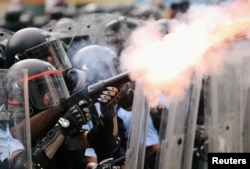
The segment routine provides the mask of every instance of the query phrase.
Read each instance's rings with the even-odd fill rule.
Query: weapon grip
[[[61,102],[61,105],[64,110],[66,110],[74,105],[79,103],[79,101],[83,100],[87,100],[93,102],[95,102],[95,98],[98,93],[102,91],[105,87],[109,86],[120,87],[121,85],[131,81],[129,77],[129,72],[125,72],[118,75],[112,77],[108,79],[102,80],[95,83],[91,84],[84,88],[79,90],[73,94],[68,98],[65,100]]]
[[[60,104],[64,111],[77,104],[78,106],[79,104],[79,102],[83,100],[84,100],[88,101],[90,98],[89,94],[88,89],[87,87],[84,87],[73,94],[68,98],[62,101]]]

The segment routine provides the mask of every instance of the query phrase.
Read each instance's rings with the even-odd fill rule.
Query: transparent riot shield
[[[31,153],[30,132],[30,128],[28,102],[27,74],[27,70],[13,70],[1,69],[0,72],[0,169],[13,169],[18,168],[27,169],[31,169],[32,164],[31,161]]]
[[[245,40],[237,41],[230,45],[227,50],[225,55],[226,59],[223,65],[223,69],[219,74],[211,75],[207,78],[204,89],[205,93],[205,123],[208,135],[208,152],[245,152],[249,151],[249,123],[247,119],[245,119],[249,117],[249,86],[249,72],[250,60],[249,61],[250,50],[249,49],[250,41],[246,39]]]
[[[202,74],[198,73],[193,75],[192,83],[186,91],[185,96],[180,100],[171,100],[169,110],[168,112],[164,111],[162,117],[167,116],[167,118],[162,118],[161,126],[160,131],[161,144],[161,148],[158,157],[159,155],[158,163],[156,168],[163,169],[190,169],[192,166],[194,142],[196,127],[197,116],[199,104],[202,78]]]
[[[250,68],[249,70],[250,64],[250,51],[249,47],[250,43],[250,39],[245,39],[245,40],[238,44],[239,45],[244,47],[244,52],[240,52],[243,58],[239,61],[239,64],[236,69],[237,70],[239,71],[239,81],[240,87],[239,100],[239,118],[240,130],[242,138],[241,141],[242,141],[240,149],[241,147],[242,152],[250,152],[250,146],[249,142],[250,136],[250,124],[248,119],[250,118],[250,109],[249,105],[250,95],[250,78],[249,73],[250,75]],[[244,45],[241,44],[243,43]]]
[[[133,29],[143,24],[143,21],[141,20],[129,17],[121,16],[117,14],[105,13],[93,13],[89,14],[80,15],[74,19],[64,18],[57,21],[43,26],[42,29],[47,31],[57,38],[62,40],[65,48],[68,53],[69,57],[73,56],[77,50],[86,46],[94,44],[102,45],[107,46],[111,48],[117,52],[117,47],[122,48],[129,35]]]
[[[193,82],[190,86],[186,91],[185,96],[180,100],[171,100],[169,110],[163,108],[160,130],[159,134],[160,142],[161,146],[156,159],[155,165],[155,169],[190,169],[192,166],[193,149],[196,126],[196,122],[199,102],[200,97],[202,74],[194,74]],[[145,145],[147,127],[147,120],[149,116],[149,105],[143,94],[143,92],[137,84],[134,99],[132,113],[129,137],[128,150],[127,150],[125,166],[129,168],[135,168],[139,169],[144,167]]]
[[[250,152],[250,146],[249,142],[250,136],[250,125],[249,121],[250,117],[250,105],[248,102],[250,99],[250,76],[249,78],[250,71],[249,66],[250,68],[250,59],[246,59],[243,64],[245,65],[242,68],[242,73],[243,77],[246,81],[244,88],[242,91],[241,100],[242,98],[241,106],[242,110],[241,108],[242,113],[243,113],[241,117],[242,127],[242,134],[243,140],[242,138],[243,144],[243,152]]]
[[[107,32],[105,30],[105,26],[111,21],[117,18],[117,15],[108,13],[95,13],[93,14],[89,14],[76,18],[77,27],[76,30],[78,32],[74,32],[75,36],[72,36],[72,41],[80,35],[83,34],[88,36],[91,43],[94,44],[100,44],[104,43],[105,39],[105,34],[107,34]]]
[[[139,85],[136,85],[132,110],[131,121],[129,132],[128,142],[128,146],[126,154],[126,160],[125,162],[126,168],[130,168],[143,169],[144,167],[144,160],[146,144],[146,138],[147,124],[149,113],[149,106],[142,90]]]

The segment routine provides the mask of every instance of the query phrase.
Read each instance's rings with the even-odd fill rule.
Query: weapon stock
[[[129,75],[131,71],[127,71],[120,74],[107,79],[98,81],[95,83],[88,85],[83,88],[78,90],[78,91],[73,94],[67,99],[62,102],[61,105],[64,109],[66,109],[74,105],[82,100],[87,100],[93,103],[96,102],[95,98],[98,93],[102,91],[105,87],[110,86],[118,87],[126,83],[131,81],[131,78],[130,80]]]

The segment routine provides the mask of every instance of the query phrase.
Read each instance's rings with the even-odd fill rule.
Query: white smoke
[[[159,30],[159,26],[155,20],[148,20],[145,26],[139,28],[133,31],[129,40],[129,45],[123,51],[121,55],[121,65],[124,70],[135,70],[131,76],[132,80],[137,80],[139,74],[143,73],[144,77],[141,81],[142,86],[152,105],[157,105],[159,102],[159,93],[164,94],[169,97],[183,96],[185,89],[189,87],[194,70],[203,74],[219,73],[223,67],[226,58],[225,54],[231,44],[237,40],[238,33],[247,37],[246,33],[250,27],[250,3],[246,1],[235,1],[214,5],[210,5],[200,4],[192,5],[186,13],[178,15],[176,18],[169,21],[169,33],[163,36]],[[242,51],[246,50],[246,45],[241,45],[234,49],[235,58],[240,58],[242,55]]]

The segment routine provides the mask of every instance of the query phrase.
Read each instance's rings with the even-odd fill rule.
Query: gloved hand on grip
[[[102,92],[97,99],[100,103],[101,107],[101,112],[104,117],[104,118],[108,119],[112,119],[116,114],[115,108],[114,107],[118,102],[120,98],[120,90],[118,88],[114,87],[108,86]]]
[[[117,104],[119,100],[121,95],[120,94],[120,90],[116,87],[109,86],[104,89],[97,99],[101,104],[101,105],[106,107],[108,108],[112,107]]]
[[[82,100],[78,105],[75,105],[68,109],[66,113],[60,118],[58,122],[62,128],[63,128],[67,135],[71,136],[69,137],[74,137],[78,135],[81,131],[82,125],[87,123],[91,118],[90,112],[89,110],[87,101]]]

